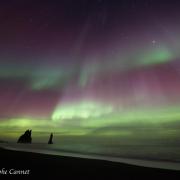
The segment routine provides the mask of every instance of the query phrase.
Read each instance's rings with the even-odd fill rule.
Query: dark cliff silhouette
[[[53,133],[51,133],[49,139],[48,144],[53,144],[53,140],[52,142],[53,137]]]
[[[17,142],[18,143],[31,143],[32,141],[32,137],[31,136],[32,130],[26,130],[24,134],[20,136]]]

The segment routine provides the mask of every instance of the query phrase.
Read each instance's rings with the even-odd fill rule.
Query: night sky
[[[142,136],[149,138],[150,133],[155,135],[152,137],[167,139],[174,141],[180,137],[180,20],[180,1],[172,0],[52,0],[37,1],[29,0],[1,0],[0,5],[0,128],[2,137],[13,137],[12,131],[23,131],[29,128],[37,132],[55,132],[67,135],[94,135],[94,131],[99,136]]]

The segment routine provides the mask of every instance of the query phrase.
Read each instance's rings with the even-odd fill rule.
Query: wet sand
[[[15,176],[31,177],[35,178],[39,177],[44,178],[46,177],[68,179],[76,179],[80,178],[85,179],[100,179],[104,178],[113,179],[131,179],[140,178],[144,179],[161,178],[166,178],[168,177],[172,179],[176,179],[180,177],[180,171],[150,168],[133,165],[128,165],[123,163],[115,162],[111,162],[103,160],[87,159],[80,158],[74,157],[69,157],[53,155],[49,155],[37,153],[17,151],[7,150],[0,147],[0,176],[9,176],[13,177]],[[23,170],[27,172],[26,174],[14,174],[10,174],[9,170],[13,173],[19,170]],[[2,169],[7,170],[7,174],[2,174]]]

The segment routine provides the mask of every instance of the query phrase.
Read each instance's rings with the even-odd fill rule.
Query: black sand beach
[[[3,177],[7,176],[16,177],[20,176],[24,177],[46,177],[67,179],[71,178],[75,179],[80,178],[86,179],[90,178],[92,179],[101,178],[99,179],[106,178],[110,179],[114,178],[119,179],[124,178],[128,179],[143,178],[149,179],[156,178],[165,178],[169,177],[169,179],[178,179],[180,176],[180,171],[165,170],[150,168],[140,167],[132,165],[128,165],[121,163],[110,162],[101,160],[97,160],[83,159],[79,158],[58,156],[52,155],[48,155],[36,153],[24,152],[7,150],[0,148],[0,176]],[[17,170],[24,170],[22,174],[12,174],[20,172]],[[5,172],[6,169],[8,174],[3,174],[3,167]]]

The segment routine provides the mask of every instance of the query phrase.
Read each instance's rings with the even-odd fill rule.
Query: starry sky
[[[130,137],[135,135],[147,138],[165,138],[174,142],[180,137],[180,60],[180,25],[179,21],[180,13],[180,2],[176,0],[78,0],[48,0],[44,1],[22,0],[1,0],[0,5],[0,131],[1,137],[5,138],[16,137],[16,132],[23,131],[28,127],[36,132],[54,132],[65,135],[90,135],[109,136]]]

